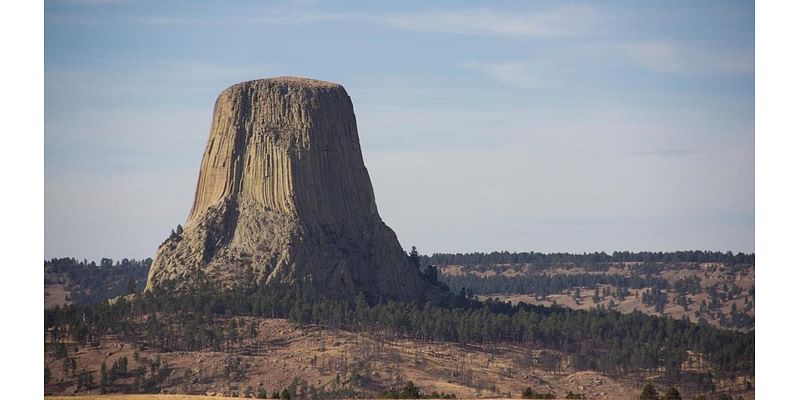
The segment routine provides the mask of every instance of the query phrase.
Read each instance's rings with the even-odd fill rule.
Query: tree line
[[[98,342],[103,335],[114,333],[125,340],[155,347],[165,351],[220,350],[237,343],[238,338],[253,330],[220,322],[233,316],[281,317],[300,324],[315,324],[355,331],[367,331],[377,335],[466,343],[493,343],[510,342],[560,351],[570,355],[573,367],[615,374],[640,371],[659,371],[678,380],[688,351],[698,354],[711,364],[716,376],[754,375],[755,334],[726,331],[702,324],[662,317],[648,316],[639,312],[627,314],[604,310],[584,311],[487,301],[481,302],[466,295],[464,290],[451,296],[440,304],[419,304],[384,301],[368,302],[362,295],[350,300],[318,298],[298,288],[292,289],[280,286],[263,287],[221,292],[203,288],[192,293],[176,295],[167,290],[158,289],[127,301],[123,297],[112,304],[72,305],[45,311],[45,329],[55,341],[68,336],[82,343]]]
[[[152,262],[150,258],[140,260],[124,258],[115,262],[109,258],[102,258],[99,264],[93,261],[84,260],[80,261],[73,258],[55,258],[44,261],[45,284],[55,283],[65,277],[64,282],[70,292],[70,300],[75,303],[88,304],[97,302],[120,295],[137,292],[141,292],[144,288],[146,277]]]
[[[430,256],[421,256],[423,264],[444,265],[474,265],[497,264],[520,264],[553,265],[559,264],[586,265],[601,263],[628,262],[661,262],[666,263],[673,262],[720,263],[728,265],[743,264],[755,264],[755,254],[751,254],[714,251],[696,251],[654,252],[645,251],[641,252],[617,251],[610,254],[603,252],[598,252],[578,254],[563,253],[519,252],[497,251],[488,253],[480,252],[450,254],[446,253],[434,253]]]
[[[465,287],[474,294],[496,294],[500,293],[523,294],[534,294],[540,296],[545,296],[553,294],[560,294],[565,290],[580,287],[595,287],[599,285],[611,285],[616,287],[637,289],[646,288],[665,289],[671,286],[668,281],[662,278],[648,275],[642,276],[638,275],[628,276],[617,274],[590,274],[586,273],[565,275],[552,275],[540,274],[516,276],[493,275],[484,277],[468,273],[463,275],[442,275],[441,280],[450,287],[457,288]]]

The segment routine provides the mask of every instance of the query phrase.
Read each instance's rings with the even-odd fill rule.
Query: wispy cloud
[[[153,25],[247,23],[264,24],[294,24],[324,22],[356,22],[370,24],[408,31],[473,35],[526,36],[558,36],[584,33],[590,30],[599,19],[598,14],[588,7],[563,7],[545,11],[531,12],[504,12],[482,8],[455,10],[431,10],[407,13],[318,13],[301,11],[275,12],[263,15],[231,17],[220,19],[201,19],[178,16],[150,16],[135,18],[135,22]]]
[[[664,149],[662,150],[640,151],[635,152],[631,152],[622,154],[623,156],[630,157],[679,157],[690,156],[700,154],[700,152],[695,150],[683,149]]]
[[[46,3],[53,4],[65,5],[78,6],[85,6],[104,5],[120,3],[128,1],[129,0],[46,0]]]
[[[430,11],[408,14],[391,14],[378,17],[374,21],[394,28],[414,31],[454,33],[461,34],[478,34],[524,36],[552,36],[573,34],[586,31],[599,17],[592,9],[585,7],[564,7],[541,12],[502,12],[486,9],[449,10],[445,11]]]
[[[546,81],[542,75],[542,71],[537,71],[531,63],[520,61],[511,61],[507,62],[470,62],[465,64],[466,67],[478,70],[494,80],[509,86],[530,89],[538,89],[546,87]]]
[[[625,56],[634,63],[646,69],[663,73],[703,74],[708,73],[748,74],[754,73],[754,48],[737,48],[731,49],[708,43],[684,43],[673,41],[655,41],[652,42],[621,44],[620,48]]]

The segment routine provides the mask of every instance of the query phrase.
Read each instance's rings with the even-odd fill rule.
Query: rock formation
[[[270,284],[296,285],[326,296],[351,296],[363,291],[367,296],[409,301],[433,297],[440,289],[426,282],[401,247],[393,231],[383,223],[378,213],[369,176],[363,162],[351,100],[342,85],[303,78],[281,77],[239,83],[223,91],[216,101],[208,142],[203,154],[193,207],[183,229],[170,236],[158,249],[148,276],[147,291],[157,287],[191,288],[203,281],[222,288]]]

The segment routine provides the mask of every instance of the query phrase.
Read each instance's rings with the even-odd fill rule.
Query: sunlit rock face
[[[351,296],[363,291],[369,297],[402,300],[419,300],[435,296],[438,289],[426,283],[402,249],[393,231],[383,223],[378,213],[368,172],[363,162],[352,103],[345,89],[338,84],[302,78],[281,77],[239,83],[223,91],[216,101],[209,137],[202,159],[194,202],[183,230],[171,236],[159,247],[148,277],[147,291],[159,286],[183,290],[207,283],[220,288],[273,284],[295,285],[322,295],[338,297]]]

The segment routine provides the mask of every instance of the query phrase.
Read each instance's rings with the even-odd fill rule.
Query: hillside
[[[540,393],[553,393],[564,397],[569,391],[582,394],[591,399],[635,398],[644,379],[658,379],[658,372],[616,378],[590,371],[580,371],[571,366],[568,358],[563,353],[510,344],[461,344],[436,341],[420,341],[377,333],[357,333],[311,325],[295,325],[283,319],[237,318],[237,325],[247,332],[242,338],[233,340],[221,351],[182,351],[160,352],[154,349],[130,344],[111,336],[104,337],[95,345],[68,344],[69,359],[75,359],[77,371],[86,371],[94,376],[95,384],[100,380],[99,367],[104,361],[108,369],[123,357],[128,359],[128,372],[113,380],[109,391],[125,390],[136,384],[137,369],[144,368],[147,376],[167,365],[163,380],[158,384],[157,391],[167,393],[223,394],[233,396],[274,392],[289,388],[300,394],[323,396],[366,397],[379,396],[389,388],[401,388],[410,380],[425,393],[453,393],[459,398],[518,397],[524,388],[529,387]],[[64,361],[54,355],[55,345],[49,344],[45,364],[52,373],[51,383],[46,386],[47,393],[65,395],[75,392],[77,379],[63,370]],[[744,378],[714,382],[718,389],[729,389],[752,399]],[[688,395],[704,391],[699,385],[684,384],[680,391]],[[100,392],[96,386],[93,390],[79,392],[84,394]],[[230,321],[221,320],[219,325],[228,326]],[[250,326],[255,326],[255,333],[250,332]]]
[[[656,262],[625,261],[621,262],[600,262],[588,264],[564,263],[545,264],[521,263],[511,264],[443,265],[438,267],[441,280],[456,290],[463,288],[483,299],[494,298],[501,301],[522,302],[547,306],[557,305],[574,309],[609,309],[625,313],[637,310],[650,315],[668,316],[677,319],[685,318],[693,322],[710,324],[717,327],[745,332],[755,330],[755,264],[728,264],[717,262],[660,261]]]
[[[644,382],[653,382],[662,391],[676,385],[683,395],[728,392],[751,399],[754,393],[754,332],[753,328],[715,329],[724,323],[733,303],[754,317],[754,279],[754,266],[680,262],[628,262],[548,266],[530,264],[480,265],[453,265],[422,269],[427,282],[470,287],[441,304],[367,303],[362,295],[351,301],[316,298],[274,287],[253,288],[248,292],[204,292],[179,296],[160,290],[93,304],[78,304],[45,311],[46,372],[51,376],[46,388],[48,394],[137,393],[259,394],[261,388],[269,397],[286,389],[309,398],[326,398],[391,396],[411,379],[424,395],[452,394],[459,398],[518,397],[527,386],[538,393],[583,394],[588,398],[635,398]],[[122,277],[133,276],[141,269],[137,261],[124,268],[108,260],[98,266],[91,263],[46,263],[46,276],[72,276],[86,288],[118,288]],[[705,302],[712,325],[692,323],[675,311],[678,295],[686,298],[689,312]],[[426,258],[411,253],[412,262],[418,265]],[[109,379],[101,386],[103,362]],[[514,308],[505,302],[523,302]],[[122,356],[127,364],[120,373]],[[111,293],[96,289],[87,293]]]
[[[142,291],[145,285],[147,273],[150,267],[151,259],[138,260],[125,258],[116,262],[110,259],[104,258],[99,264],[93,261],[79,261],[73,258],[56,258],[44,261],[44,280],[45,308],[51,308],[68,304],[89,304],[98,302],[121,295]]]

